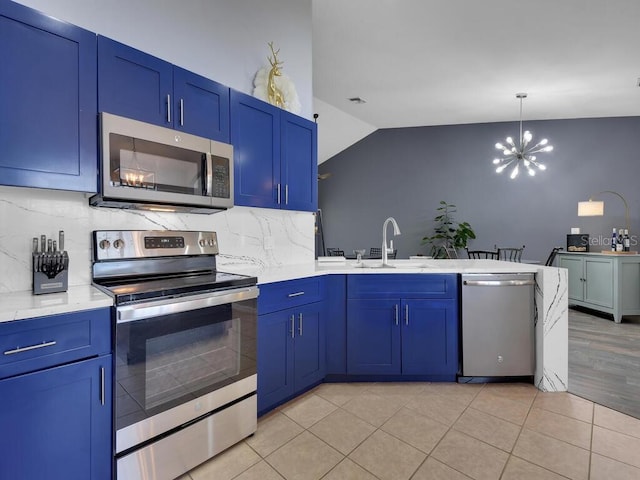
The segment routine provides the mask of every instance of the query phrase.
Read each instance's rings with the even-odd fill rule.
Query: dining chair
[[[555,260],[556,255],[559,251],[563,250],[563,247],[554,247],[550,253],[545,263],[545,266],[552,266]]]
[[[475,250],[468,250],[468,247],[466,250],[469,259],[492,259],[497,260],[499,259],[497,251]]]
[[[383,257],[382,256],[382,251],[381,247],[371,247],[369,250],[369,258],[375,259]]]
[[[515,262],[521,262],[522,254],[525,247],[524,245],[520,248],[498,248],[497,246],[493,246],[498,253],[498,258],[499,260]]]

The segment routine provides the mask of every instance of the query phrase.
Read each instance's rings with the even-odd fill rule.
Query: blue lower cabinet
[[[458,343],[458,300],[456,275],[350,275],[347,280],[347,375],[374,375],[381,376],[398,375],[431,378],[435,380],[455,380],[459,366]]]
[[[325,291],[326,299],[325,303],[326,347],[326,375],[345,375],[347,372],[346,364],[347,360],[346,303],[346,275],[328,275],[325,279]]]
[[[456,375],[458,368],[458,329],[457,302],[452,300],[415,299],[402,301],[402,373],[409,375]]]
[[[377,300],[373,299],[350,299],[347,303],[347,373],[352,375],[356,374],[401,374],[401,327],[399,321],[399,314],[400,300],[388,299]]]
[[[325,333],[322,318],[323,302],[305,305],[258,316],[258,412],[263,413],[291,397],[295,394],[321,381],[325,374]]]
[[[92,480],[108,480],[112,478],[111,467],[112,458],[111,397],[111,354],[95,358],[0,380],[0,423],[2,431],[0,438],[0,479]]]

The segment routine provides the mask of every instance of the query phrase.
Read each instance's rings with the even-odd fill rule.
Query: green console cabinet
[[[588,308],[606,313],[612,314],[616,323],[620,323],[624,315],[640,315],[640,255],[628,254],[584,253],[571,253],[567,252],[558,254],[558,266],[568,270],[568,290],[569,304]]]

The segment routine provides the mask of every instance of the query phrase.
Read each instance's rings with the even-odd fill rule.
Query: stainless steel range
[[[258,291],[257,278],[218,271],[215,264],[218,248],[216,232],[172,231],[94,231],[93,236],[93,284],[114,298],[115,355],[114,418],[116,472],[120,480],[151,479],[158,480],[173,479],[256,431],[257,422],[256,328]]]

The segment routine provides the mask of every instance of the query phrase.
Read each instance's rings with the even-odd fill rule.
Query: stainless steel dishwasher
[[[533,376],[535,372],[535,364],[534,319],[535,315],[534,292],[535,285],[534,274],[462,274],[462,377],[512,377]]]

